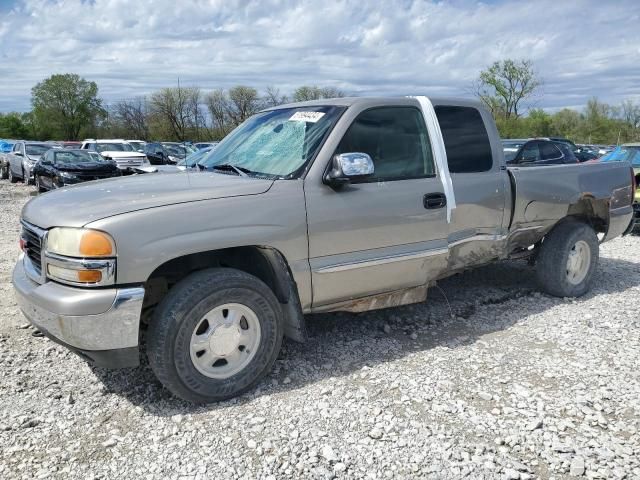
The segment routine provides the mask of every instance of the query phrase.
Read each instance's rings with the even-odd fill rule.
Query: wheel
[[[538,282],[543,290],[552,295],[560,297],[576,297],[584,295],[589,289],[597,266],[599,254],[599,244],[595,231],[589,225],[576,221],[567,221],[555,227],[544,239],[541,246],[536,265]]]
[[[1,166],[0,167],[0,179],[7,179],[8,177],[8,165],[4,164]]]
[[[45,192],[45,189],[41,186],[40,181],[40,179],[38,175],[34,175],[34,179],[36,188],[39,193],[41,193]]]
[[[234,269],[218,268],[196,272],[175,285],[157,307],[149,326],[147,341],[147,354],[151,368],[161,383],[175,395],[190,402],[205,403],[222,400],[236,396],[251,388],[270,370],[278,355],[283,337],[283,326],[280,305],[270,288],[254,276]]]
[[[11,184],[12,183],[16,183],[18,180],[14,175],[12,170],[10,166],[8,168],[8,178]]]

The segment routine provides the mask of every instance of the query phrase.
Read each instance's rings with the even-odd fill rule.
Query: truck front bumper
[[[33,281],[25,274],[22,255],[13,270],[13,282],[19,307],[29,322],[52,340],[70,349],[85,359],[105,368],[115,368],[134,367],[139,364],[138,340],[140,319],[145,290],[141,287],[102,289],[87,289],[70,287],[51,282],[40,284]]]

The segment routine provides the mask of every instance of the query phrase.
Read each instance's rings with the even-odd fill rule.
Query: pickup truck
[[[598,262],[599,244],[627,232],[632,222],[633,174],[628,163],[558,165],[507,168],[496,127],[489,112],[473,101],[416,97],[398,98],[342,98],[285,105],[261,111],[228,135],[195,171],[154,176],[138,175],[62,188],[30,200],[22,210],[21,256],[12,274],[17,300],[26,317],[44,334],[96,364],[107,367],[134,367],[144,352],[158,380],[175,395],[192,402],[205,403],[232,397],[252,388],[273,366],[284,336],[299,341],[306,340],[305,313],[341,311],[359,312],[425,301],[429,286],[454,273],[502,259],[531,259],[543,291],[561,297],[581,296],[589,290]]]

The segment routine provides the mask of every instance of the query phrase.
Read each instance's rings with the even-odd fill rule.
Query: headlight
[[[177,162],[179,160],[175,157],[170,155],[169,154],[168,159],[173,162]]]
[[[66,178],[75,178],[75,176],[73,173],[62,171],[61,170],[58,174],[58,176]]]
[[[112,238],[104,232],[94,230],[77,228],[54,228],[49,231],[47,238],[47,252],[64,256],[89,258],[114,257],[116,254],[115,244]]]

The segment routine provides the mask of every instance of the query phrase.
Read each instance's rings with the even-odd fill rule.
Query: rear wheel
[[[552,295],[560,297],[577,297],[585,294],[589,289],[597,266],[599,254],[599,244],[595,231],[587,224],[576,221],[567,221],[554,228],[545,238],[541,246],[537,261],[537,278],[542,289]]]
[[[175,395],[191,402],[204,403],[222,400],[238,395],[251,388],[265,375],[269,372],[279,352],[283,336],[283,326],[280,306],[272,291],[261,281],[253,276],[239,270],[218,268],[197,272],[184,279],[174,287],[157,307],[149,327],[147,342],[147,353],[151,367],[160,382]]]

